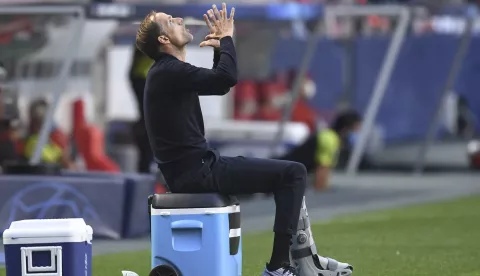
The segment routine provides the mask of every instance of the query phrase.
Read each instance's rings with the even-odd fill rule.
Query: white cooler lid
[[[82,218],[76,218],[74,219],[50,219],[28,220],[24,220],[12,222],[9,229],[5,230],[3,234],[3,244],[16,244],[24,242],[28,243],[57,242],[83,242],[92,240],[93,232],[92,228],[86,224]]]

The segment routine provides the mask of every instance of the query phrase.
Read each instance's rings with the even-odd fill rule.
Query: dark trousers
[[[315,157],[317,150],[317,137],[316,133],[309,137],[300,145],[288,151],[285,155],[281,156],[274,157],[274,159],[297,162],[303,164],[306,168],[308,173],[314,172],[317,166],[316,164]]]
[[[304,165],[296,162],[267,159],[250,158],[240,157],[229,157],[219,156],[217,151],[211,150],[199,164],[198,168],[193,168],[174,179],[166,179],[170,190],[174,193],[218,193],[228,195],[236,195],[262,193],[273,193],[276,206],[276,214],[274,228],[274,232],[279,233],[294,234],[296,231],[302,202],[306,185],[306,177],[307,173]]]
[[[273,159],[281,160],[285,160],[297,162],[303,164],[306,168],[308,173],[312,173],[316,171],[317,165],[316,157],[318,148],[317,136],[316,132],[309,137],[300,145],[292,149],[282,156],[273,157]],[[335,168],[338,169],[344,169],[346,166],[353,148],[346,142],[342,142],[343,146],[339,151]],[[364,156],[361,160],[359,168],[362,170],[372,168],[372,165],[367,156]]]

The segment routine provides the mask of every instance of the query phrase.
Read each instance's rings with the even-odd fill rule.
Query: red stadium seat
[[[63,150],[66,150],[68,147],[68,137],[62,131],[57,128],[51,133],[50,138],[53,143],[58,146]]]
[[[104,143],[104,137],[101,130],[87,123],[84,116],[84,102],[81,100],[76,100],[73,105],[73,135],[78,149],[84,160],[86,166],[89,171],[121,172],[119,166],[105,154]]]
[[[260,105],[259,109],[256,115],[256,120],[275,121],[280,120],[282,115],[282,111],[281,102],[284,97],[285,93],[287,89],[283,82],[277,81],[268,81],[260,84],[259,96],[259,101]]]
[[[260,84],[259,94],[260,98],[259,96],[261,102],[268,102],[273,105],[277,106],[278,100],[282,99],[285,95],[288,89],[288,88],[285,84],[285,83],[278,81],[269,81]]]
[[[471,157],[471,162],[472,166],[476,169],[480,169],[480,152],[478,152]]]
[[[88,170],[93,171],[120,172],[120,170],[117,164],[114,163],[109,157],[105,155],[104,150],[104,139],[103,134],[97,127],[85,125],[80,129],[78,137],[80,142],[79,145],[79,149],[83,157]]]
[[[295,104],[292,111],[292,116],[291,121],[294,122],[304,123],[309,127],[310,131],[314,131],[316,129],[317,119],[317,114],[313,108],[303,99],[299,99]]]
[[[251,81],[240,81],[235,88],[235,111],[234,118],[238,120],[249,120],[253,119],[258,107],[257,106],[257,102],[258,94],[257,87],[255,83]]]

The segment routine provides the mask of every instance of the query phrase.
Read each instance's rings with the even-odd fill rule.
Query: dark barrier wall
[[[387,140],[419,139],[424,136],[435,106],[438,101],[460,40],[459,37],[448,35],[424,35],[420,37],[412,36],[406,38],[377,118],[377,123],[385,128]],[[335,42],[324,39],[320,41],[316,54],[311,63],[310,71],[317,84],[317,93],[311,103],[316,107],[323,109],[333,109],[342,91],[342,63],[345,56],[344,48]],[[380,68],[390,41],[387,37],[356,38],[356,42],[355,97],[353,105],[360,110],[364,111],[369,100]],[[471,43],[469,52],[455,85],[455,91],[467,99],[475,115],[480,119],[480,86],[480,37],[474,37]],[[306,46],[306,41],[279,40],[273,55],[272,71],[298,67]],[[480,132],[480,122],[477,122],[477,128]]]
[[[39,219],[83,217],[87,223],[93,227],[95,238],[106,238],[113,239],[128,238],[149,234],[149,222],[147,206],[147,197],[153,193],[155,180],[153,177],[137,175],[111,175],[100,173],[72,173],[62,177],[30,176],[0,176],[0,228],[1,232],[10,226],[11,221],[26,219]]]
[[[131,173],[125,174],[113,175],[109,173],[101,172],[86,173],[70,172],[65,172],[64,175],[79,177],[95,177],[103,179],[112,179],[114,181],[119,178],[126,183],[124,205],[122,206],[124,215],[122,221],[123,225],[122,236],[126,238],[131,238],[144,235],[149,233],[149,220],[147,199],[153,192],[155,187],[156,179],[154,175],[136,174]]]
[[[126,177],[128,187],[131,187],[126,206],[125,211],[124,232],[124,236],[130,238],[141,236],[149,233],[150,229],[150,220],[148,210],[148,196],[153,193],[156,180],[154,176],[146,175],[127,174]]]

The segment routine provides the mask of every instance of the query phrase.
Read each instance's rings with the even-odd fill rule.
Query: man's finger
[[[235,12],[235,8],[232,8],[230,14],[229,20],[233,20],[234,18]]]
[[[210,40],[208,40],[201,42],[199,46],[202,47],[208,46],[217,47],[221,44],[220,43],[218,40],[212,39]]]
[[[221,16],[219,11],[216,5],[212,5],[213,11],[217,20],[221,20]]]
[[[212,20],[214,25],[218,28],[219,26],[219,21],[216,19],[212,9],[209,9],[207,13],[210,19],[211,20]]]
[[[213,39],[215,40],[219,40],[219,36],[215,34],[208,34],[205,38],[205,40],[209,40]]]
[[[208,29],[209,27],[210,32],[214,33],[215,31],[215,30],[210,21],[208,18],[209,17],[205,14],[203,16],[205,22],[206,22]]]
[[[220,10],[220,18],[222,19],[220,19],[223,23],[225,16],[225,12],[224,14],[223,10]]]
[[[212,9],[209,9],[207,12],[209,19],[214,22],[216,21],[216,18],[215,17]]]
[[[227,18],[226,19],[227,13],[227,8],[226,3],[222,3],[222,20],[226,20]]]

